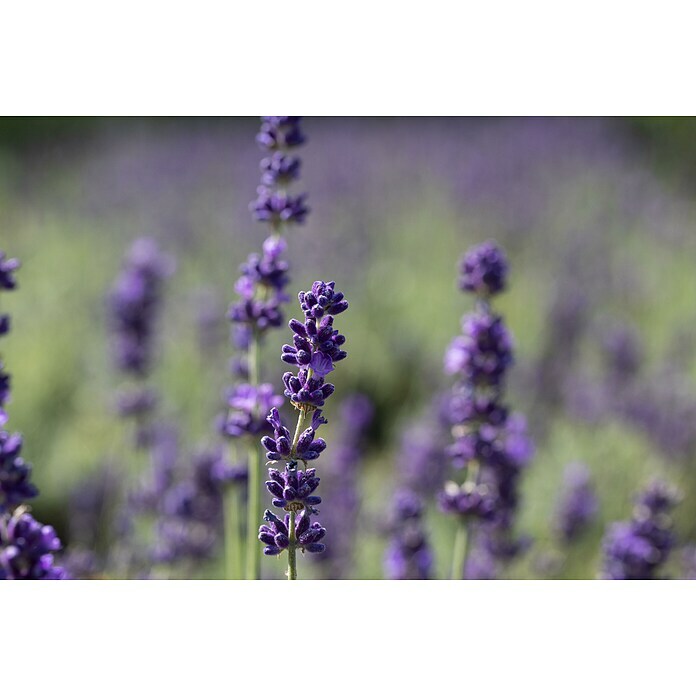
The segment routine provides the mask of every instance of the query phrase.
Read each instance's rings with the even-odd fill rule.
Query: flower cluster
[[[228,314],[229,319],[248,333],[264,334],[268,329],[280,327],[283,321],[282,305],[290,300],[284,289],[289,282],[289,264],[283,257],[287,250],[287,244],[280,234],[287,225],[303,222],[309,210],[305,203],[306,195],[290,195],[284,188],[299,178],[301,160],[289,152],[306,141],[300,130],[300,117],[263,117],[257,141],[260,147],[268,153],[261,161],[261,184],[257,190],[257,198],[249,205],[254,219],[269,224],[272,233],[264,242],[261,254],[252,253],[240,267],[241,275],[234,287],[240,298],[231,305]]]
[[[631,520],[627,522],[619,522],[610,526],[603,543],[604,563],[602,576],[606,579],[649,580],[659,578],[659,573],[675,543],[671,511],[678,501],[676,493],[672,488],[660,481],[652,481],[637,498]]]
[[[150,369],[153,351],[153,341],[155,324],[161,308],[161,294],[163,281],[172,269],[171,261],[161,253],[155,241],[150,238],[140,238],[133,243],[126,257],[122,270],[117,278],[108,298],[109,321],[113,339],[114,355],[117,367],[125,373],[141,378],[147,375]]]
[[[495,243],[488,241],[470,250],[463,258],[460,265],[461,275],[459,285],[461,290],[475,293],[483,298],[499,293],[505,289],[508,269],[507,261],[502,251]]]
[[[289,324],[293,332],[293,345],[284,344],[281,357],[284,362],[300,367],[296,376],[291,372],[284,373],[285,396],[289,398],[295,407],[301,409],[321,408],[327,399],[334,391],[334,385],[324,381],[324,377],[334,370],[336,362],[343,360],[347,354],[342,348],[346,338],[333,327],[334,316],[346,310],[348,305],[344,298],[343,293],[335,292],[333,282],[316,281],[309,292],[300,292],[298,297],[306,318],[304,323],[292,318]]]
[[[592,522],[598,512],[598,501],[589,470],[583,464],[573,464],[568,466],[564,475],[564,487],[556,510],[555,521],[555,531],[562,543],[569,544],[580,536]]]
[[[292,150],[306,141],[300,127],[301,117],[262,117],[261,128],[256,140],[259,146],[269,154],[261,160],[261,184],[257,190],[257,197],[250,205],[251,212],[257,220],[269,223],[275,229],[279,229],[284,223],[302,223],[309,211],[305,194],[291,195],[284,188],[299,178],[301,162],[299,158],[291,154]]]
[[[334,390],[334,386],[324,382],[324,376],[335,369],[334,363],[345,359],[347,354],[342,348],[346,339],[333,328],[333,317],[349,307],[342,293],[336,292],[334,282],[315,281],[310,291],[299,293],[298,298],[305,315],[305,323],[293,319],[288,323],[294,334],[293,338],[294,346],[283,345],[281,359],[285,362],[299,367],[297,376],[288,371],[283,377],[286,396],[299,412],[297,426],[294,437],[283,423],[277,408],[272,408],[267,420],[273,430],[273,436],[264,436],[261,440],[269,462],[285,462],[284,471],[270,468],[266,486],[273,497],[273,504],[289,512],[290,533],[288,546],[269,542],[271,532],[278,536],[277,524],[284,524],[268,511],[266,519],[272,527],[262,527],[259,538],[266,546],[266,555],[275,555],[287,548],[301,548],[305,550],[324,550],[312,545],[325,534],[323,528],[313,525],[303,532],[311,537],[321,532],[321,537],[305,543],[293,532],[292,524],[304,525],[303,520],[316,513],[321,498],[314,494],[319,482],[315,469],[306,469],[307,462],[317,460],[326,447],[326,441],[316,437],[317,429],[327,421],[322,414],[321,408]],[[298,471],[298,462],[302,462],[305,471]],[[303,428],[311,414],[310,424]],[[295,523],[295,513],[300,515]]]
[[[491,310],[489,300],[506,287],[508,265],[503,253],[493,242],[487,242],[468,251],[461,262],[460,289],[476,294],[478,300],[476,311],[462,318],[463,333],[452,342],[445,354],[445,370],[457,378],[449,399],[449,415],[454,443],[446,450],[455,469],[465,470],[464,483],[448,482],[438,498],[442,511],[456,516],[463,521],[476,523],[479,557],[488,554],[501,560],[508,560],[518,554],[526,545],[524,541],[513,537],[514,520],[519,501],[519,478],[531,457],[533,449],[526,432],[526,423],[519,414],[511,414],[503,402],[505,379],[513,360],[512,339],[502,318]]]
[[[231,439],[240,438],[248,435],[256,436],[270,430],[268,422],[261,414],[268,413],[270,409],[279,407],[283,401],[282,397],[276,394],[271,384],[266,383],[256,386],[246,383],[240,383],[229,391],[227,402],[228,410],[221,422],[220,427],[222,434]]]
[[[150,517],[154,523],[155,538],[152,547],[147,550],[147,562],[170,565],[210,558],[217,550],[222,536],[223,522],[223,491],[229,485],[243,485],[247,479],[246,466],[233,466],[218,449],[206,449],[195,452],[186,467],[178,462],[178,446],[175,433],[164,429],[152,453],[152,467],[146,478],[131,499],[131,508],[134,513]]]
[[[0,513],[18,505],[38,495],[38,490],[31,481],[31,465],[25,462],[21,455],[23,441],[20,434],[10,434],[0,429]]]
[[[423,523],[424,506],[421,497],[416,493],[407,489],[398,489],[394,497],[392,514],[389,526],[391,541],[386,551],[384,562],[387,578],[394,580],[426,580],[430,578],[433,560],[432,554]]]
[[[37,496],[39,491],[31,481],[31,467],[21,456],[23,441],[21,434],[12,434],[2,429],[9,419],[4,408],[10,399],[10,377],[0,360],[0,580],[45,579],[67,579],[68,575],[63,569],[54,565],[53,553],[61,549],[61,544],[52,527],[40,524],[22,507],[22,503]],[[17,285],[14,274],[20,266],[18,260],[9,258],[0,249],[0,292],[14,290]],[[0,320],[0,336],[9,333],[10,323],[8,315],[1,315]]]
[[[268,523],[260,526],[259,533],[259,540],[265,545],[264,554],[268,556],[278,555],[290,547],[291,543],[304,552],[315,553],[320,553],[324,551],[325,545],[319,541],[325,536],[326,531],[319,522],[309,523],[309,513],[301,510],[294,520],[294,542],[291,538],[291,516],[287,513],[282,520],[267,509],[263,519]]]
[[[13,515],[0,515],[0,580],[62,580],[69,579],[65,569],[54,564],[54,554],[63,547],[53,527],[39,523],[29,513],[18,508]]]

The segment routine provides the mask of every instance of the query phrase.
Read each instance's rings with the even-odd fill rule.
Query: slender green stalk
[[[241,579],[244,560],[243,547],[244,540],[242,534],[241,520],[242,496],[239,486],[231,485],[225,492],[223,504],[224,508],[226,579]]]
[[[468,554],[469,542],[468,526],[465,521],[461,521],[458,527],[455,538],[451,574],[451,580],[461,580],[463,576],[464,571]]]
[[[287,580],[297,580],[296,544],[295,525],[296,512],[292,508],[289,513],[289,535],[288,558]]]
[[[292,507],[289,511],[289,532],[288,563],[287,578],[290,580],[297,580],[297,565],[295,524],[296,512]],[[296,446],[300,436],[305,428],[305,425],[310,409],[300,408],[291,450],[294,456]]]
[[[261,500],[261,462],[259,444],[254,438],[249,447],[248,470],[248,497],[246,543],[246,580],[254,580],[260,578],[260,548],[257,542],[257,531],[260,518]],[[251,385],[258,386],[259,382],[259,338],[255,330],[252,335],[249,350],[249,377]]]

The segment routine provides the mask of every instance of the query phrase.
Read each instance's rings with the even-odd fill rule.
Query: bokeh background
[[[429,428],[433,399],[449,382],[442,369],[442,355],[473,302],[457,290],[457,260],[469,246],[493,238],[504,247],[511,265],[509,288],[497,304],[515,337],[517,363],[511,373],[508,402],[527,416],[537,451],[525,476],[519,529],[534,541],[526,554],[506,571],[509,577],[596,578],[601,563],[601,540],[606,524],[629,517],[635,493],[655,474],[678,486],[683,498],[675,514],[680,544],[696,542],[696,216],[696,121],[689,119],[367,119],[307,118],[302,180],[313,212],[289,239],[293,294],[317,278],[334,279],[352,303],[339,325],[348,338],[349,359],[335,372],[336,402],[329,405],[327,467],[331,458],[331,442],[340,438],[339,399],[356,392],[367,395],[376,407],[359,475],[363,511],[345,524],[355,529],[356,553],[348,577],[379,579],[388,536],[384,522],[402,467],[408,464],[407,433]],[[3,307],[13,314],[13,330],[2,349],[14,382],[10,427],[22,431],[41,495],[32,506],[38,518],[57,527],[69,549],[71,542],[71,494],[105,465],[128,472],[126,438],[111,405],[119,380],[110,360],[104,301],[132,239],[152,235],[177,263],[167,284],[154,381],[163,394],[163,414],[178,425],[181,456],[217,439],[213,425],[229,375],[229,324],[225,317],[240,263],[260,246],[266,231],[247,212],[259,177],[255,119],[1,119],[0,124],[0,247],[22,260],[18,292],[3,295]],[[593,474],[600,511],[582,538],[567,551],[559,551],[553,520],[565,468],[582,461]],[[432,504],[425,517],[438,577],[446,576],[455,528]],[[261,354],[263,379],[280,384],[279,348],[288,336],[273,331]],[[222,562],[214,559],[187,571],[191,577],[222,577]],[[264,558],[264,575],[282,577],[280,563]],[[671,576],[684,574],[678,549],[669,565]],[[304,576],[319,573],[312,564],[302,562]]]

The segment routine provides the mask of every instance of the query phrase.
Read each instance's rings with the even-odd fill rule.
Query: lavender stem
[[[451,580],[462,580],[469,549],[469,543],[468,524],[464,521],[460,521],[456,533],[453,551],[453,558],[451,572]]]
[[[242,531],[240,514],[242,503],[241,489],[237,486],[231,486],[225,491],[224,498],[226,575],[227,579],[240,579],[244,560]]]
[[[255,580],[260,578],[260,561],[261,557],[257,543],[257,524],[260,517],[261,501],[261,478],[260,474],[261,462],[258,442],[252,441],[249,446],[248,477],[247,529],[246,538],[246,580]],[[249,380],[251,385],[255,387],[259,386],[259,339],[258,332],[254,330],[252,334],[249,349]]]
[[[289,580],[297,580],[296,546],[295,518],[296,514],[295,510],[291,508],[289,512],[289,529],[288,563],[287,578]]]

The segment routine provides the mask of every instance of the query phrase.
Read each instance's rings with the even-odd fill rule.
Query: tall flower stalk
[[[269,510],[265,510],[264,523],[259,529],[258,538],[265,546],[264,554],[268,556],[278,555],[287,550],[288,562],[287,579],[297,580],[297,552],[321,553],[325,547],[321,542],[326,532],[319,522],[311,522],[311,516],[317,514],[321,498],[315,494],[319,481],[315,468],[307,468],[307,463],[315,461],[326,448],[326,441],[315,436],[319,427],[327,422],[321,413],[326,401],[334,392],[334,385],[324,379],[347,354],[342,348],[346,338],[333,327],[334,317],[349,308],[342,292],[336,292],[334,282],[315,281],[310,291],[299,293],[298,298],[305,317],[304,323],[292,318],[288,324],[293,332],[293,345],[284,344],[281,359],[286,363],[298,367],[298,373],[286,372],[283,377],[284,393],[299,414],[293,436],[283,424],[277,408],[272,409],[267,419],[273,430],[273,436],[265,436],[261,440],[270,464],[284,462],[284,470],[271,468],[266,486],[273,497],[272,504],[286,513],[282,519]]]
[[[604,560],[601,578],[605,579],[644,580],[659,579],[669,555],[675,544],[671,511],[678,501],[678,496],[675,490],[663,482],[654,480],[637,496],[631,519],[627,522],[618,522],[609,527],[603,543]]]
[[[31,481],[31,465],[26,462],[21,455],[23,444],[22,436],[17,433],[12,434],[4,430],[8,417],[6,407],[10,400],[10,376],[4,369],[4,365],[0,357],[0,580],[59,580],[68,579],[68,574],[63,568],[55,565],[53,555],[63,547],[53,527],[41,524],[30,513],[25,503],[38,495],[38,490]],[[16,259],[8,258],[0,249],[0,292],[14,290],[16,286],[15,274],[20,265]],[[8,335],[10,328],[10,316],[4,313],[0,318],[0,336]]]
[[[288,192],[288,187],[299,178],[301,160],[293,154],[294,149],[306,141],[300,127],[301,117],[274,116],[262,117],[260,130],[256,138],[257,143],[266,154],[261,161],[261,179],[256,199],[249,205],[253,218],[269,226],[270,235],[263,243],[261,254],[251,254],[241,268],[241,276],[234,286],[239,298],[230,308],[229,318],[237,327],[236,342],[246,354],[245,369],[249,383],[239,385],[231,391],[228,401],[228,413],[222,427],[222,433],[233,441],[233,455],[238,458],[240,453],[236,443],[242,438],[247,450],[248,476],[246,537],[243,569],[238,567],[243,537],[239,516],[241,498],[237,492],[231,490],[226,497],[226,549],[228,577],[243,577],[256,580],[260,574],[260,558],[255,531],[261,508],[261,460],[256,437],[268,428],[263,416],[277,399],[270,384],[261,384],[259,360],[260,345],[268,329],[277,328],[283,323],[282,305],[290,300],[284,289],[289,282],[289,264],[284,258],[287,247],[282,235],[290,225],[303,223],[308,211],[305,194],[295,195]],[[244,403],[240,409],[240,394],[244,394]]]
[[[474,533],[487,554],[507,560],[519,552],[522,544],[513,537],[513,523],[518,504],[519,476],[531,453],[523,422],[518,416],[511,416],[503,402],[506,373],[513,362],[512,340],[502,318],[491,310],[490,299],[505,289],[508,269],[507,262],[501,250],[491,241],[468,250],[461,263],[460,289],[474,294],[477,300],[476,311],[462,318],[462,335],[454,339],[445,354],[445,370],[458,378],[452,392],[450,410],[454,440],[448,451],[455,471],[462,472],[458,480],[448,480],[438,497],[441,510],[457,519],[451,570],[451,579],[461,579],[465,573]]]

